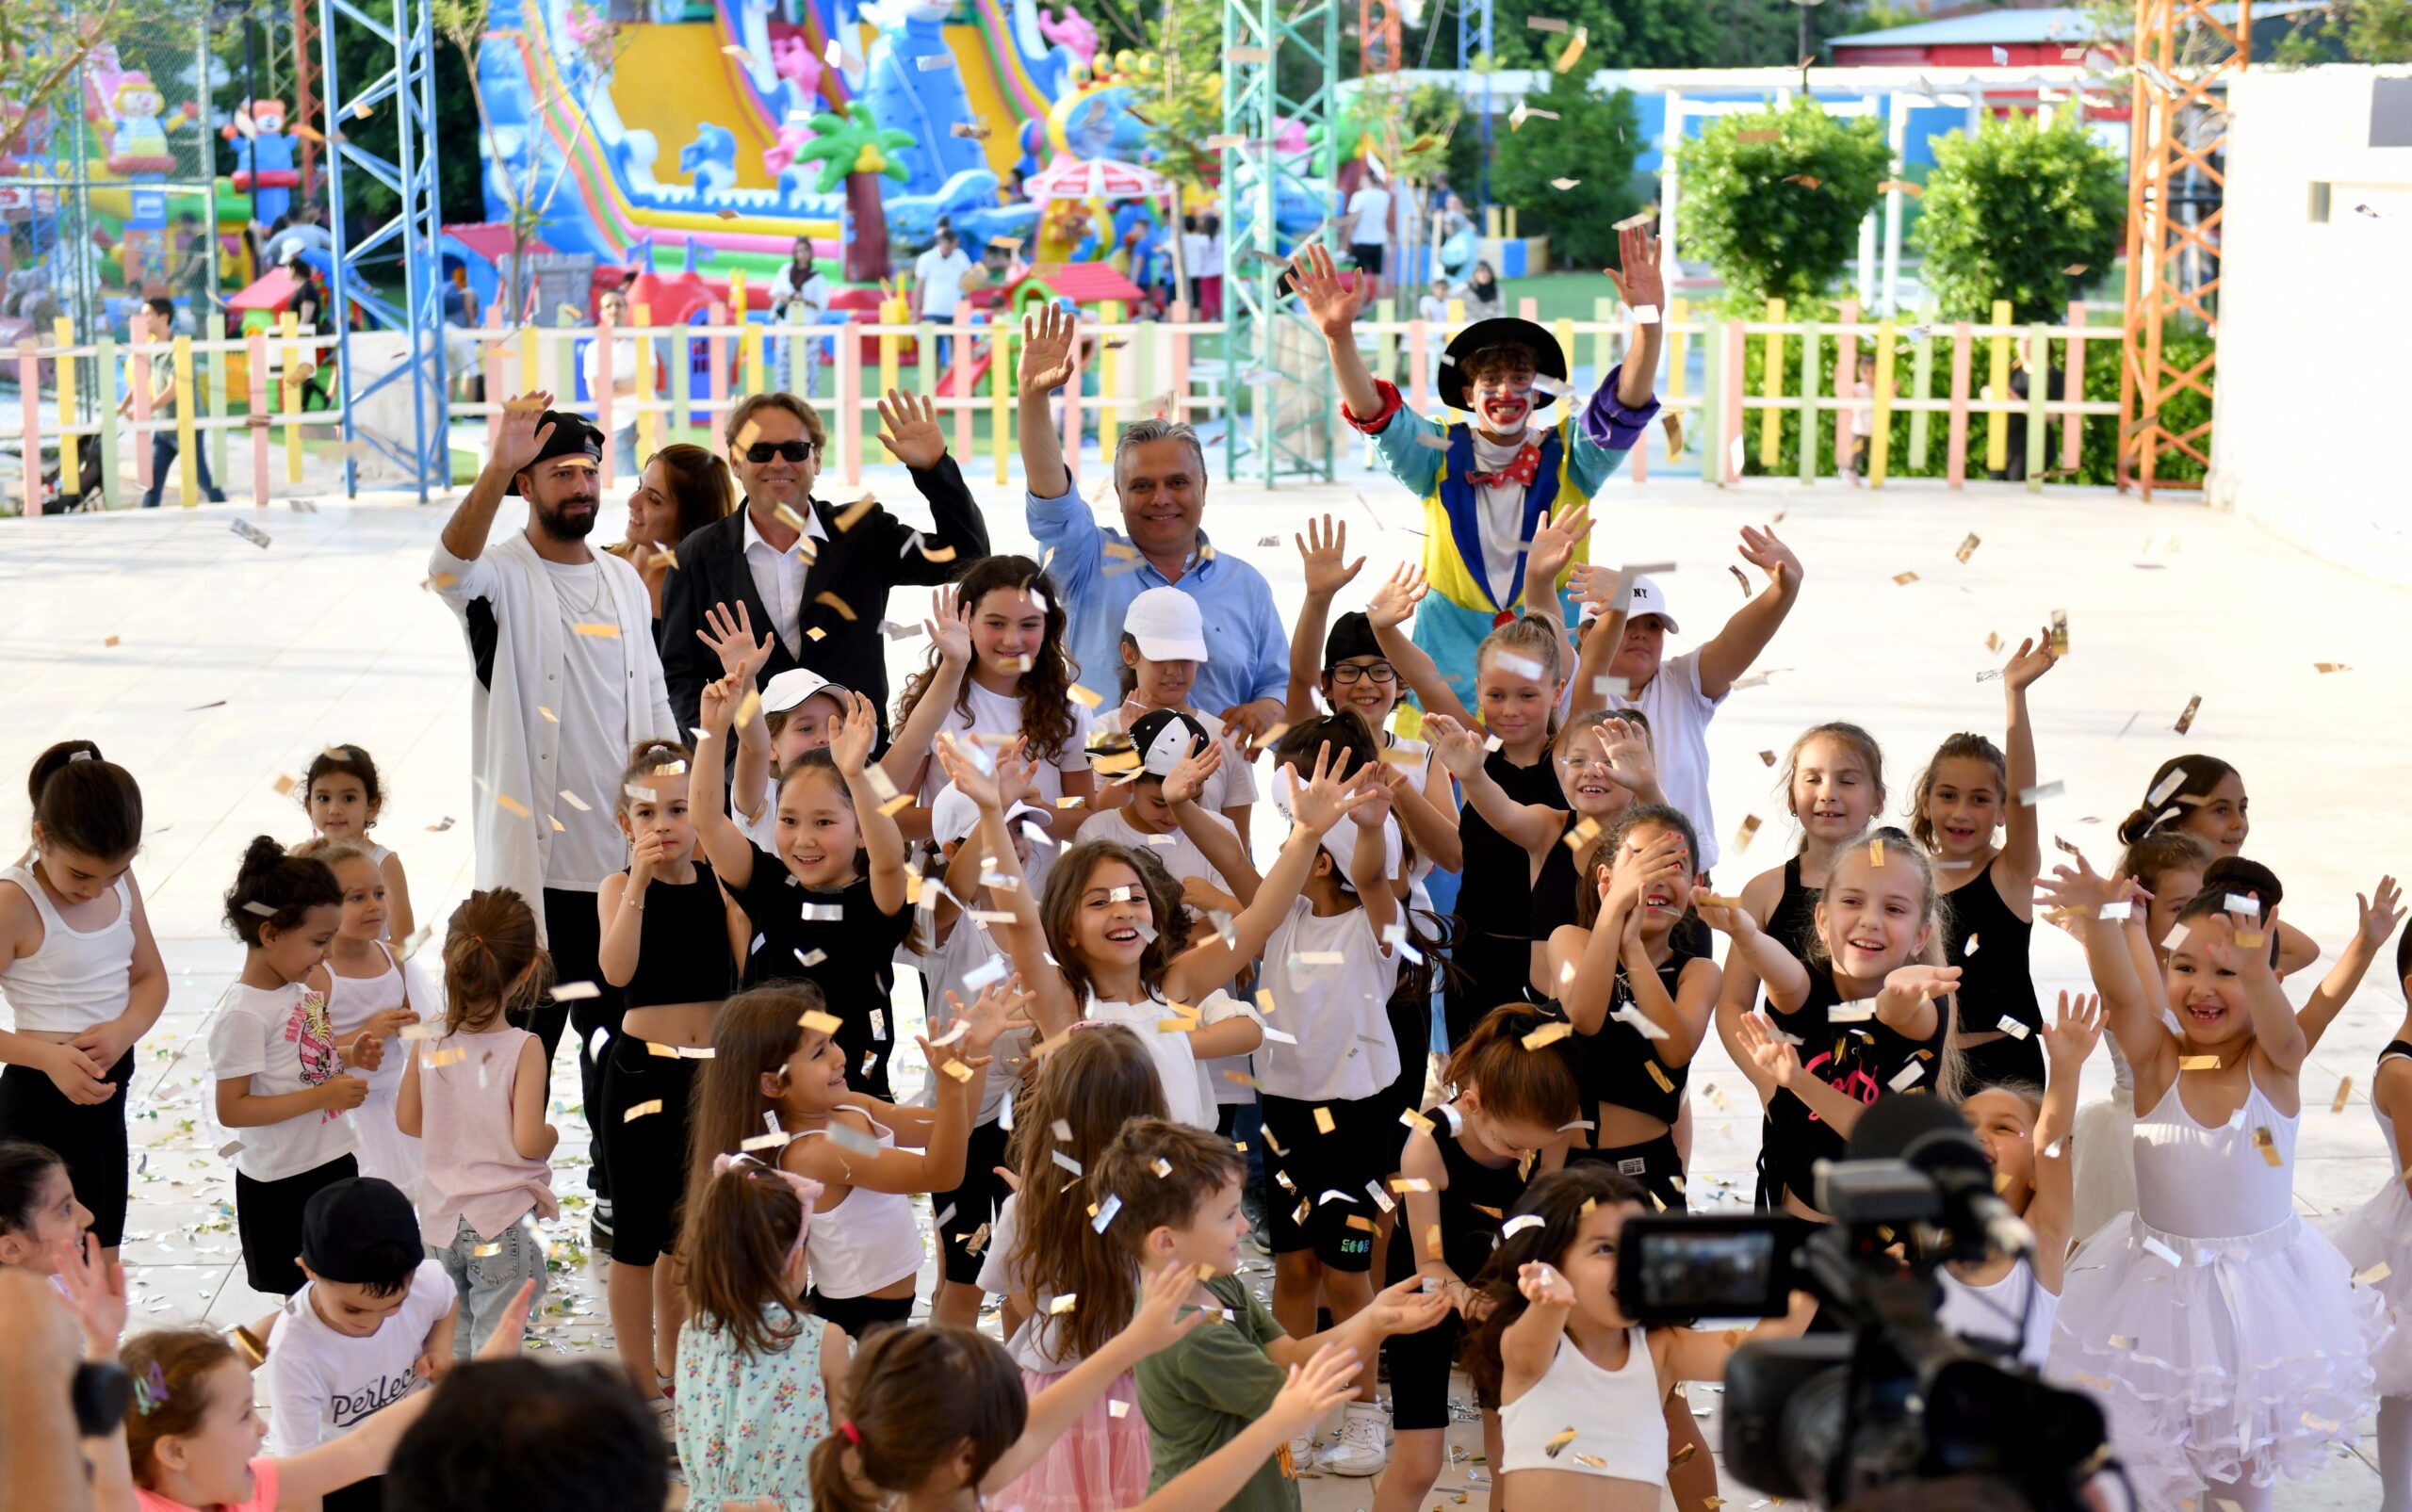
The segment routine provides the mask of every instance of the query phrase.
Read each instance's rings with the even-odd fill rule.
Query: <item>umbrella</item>
[[[1025,181],[1022,191],[1030,201],[1102,199],[1109,200],[1168,198],[1175,190],[1172,182],[1162,173],[1141,166],[1106,158],[1078,160],[1060,154],[1044,170]]]

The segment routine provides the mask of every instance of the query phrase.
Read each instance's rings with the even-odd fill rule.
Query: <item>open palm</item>
[[[1078,371],[1077,319],[1073,313],[1050,304],[1023,319],[1023,343],[1019,374],[1019,388],[1024,392],[1049,392],[1070,382]]]
[[[1292,276],[1309,320],[1327,337],[1345,336],[1367,301],[1370,287],[1366,280],[1353,272],[1344,274],[1336,269],[1328,249],[1318,243],[1306,247],[1293,259]]]

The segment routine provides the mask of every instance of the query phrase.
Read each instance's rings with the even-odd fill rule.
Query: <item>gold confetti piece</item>
[[[1578,855],[1598,837],[1601,828],[1596,820],[1587,816],[1582,819],[1562,837],[1561,842]]]
[[[660,1099],[651,1099],[629,1108],[624,1115],[624,1122],[632,1122],[642,1117],[660,1114],[662,1110],[662,1103]]]
[[[1528,29],[1561,34],[1567,33],[1570,28],[1569,23],[1563,19],[1549,17],[1533,16],[1527,18]]]
[[[1670,1094],[1675,1091],[1675,1087],[1665,1072],[1655,1061],[1645,1061],[1645,1069],[1662,1092]]]
[[[1737,143],[1747,145],[1760,144],[1778,140],[1782,133],[1775,129],[1755,129],[1739,132],[1736,137]]]
[[[800,1027],[834,1036],[842,1026],[842,1021],[838,1016],[822,1010],[807,1010],[798,1020]]]
[[[2373,1285],[2389,1277],[2392,1273],[2390,1264],[2382,1259],[2367,1269],[2355,1274],[2352,1278],[2355,1285]]]
[[[1899,192],[1914,198],[1922,198],[1923,187],[1913,181],[1894,179],[1884,181],[1879,185],[1879,192],[1888,193]]]
[[[1905,586],[1919,580],[1918,575],[1914,571],[1906,571],[1894,575],[1893,579],[1897,585]]]
[[[959,1060],[950,1059],[938,1068],[942,1071],[961,1083],[967,1083],[973,1079],[975,1073],[973,1069]]]
[[[1816,190],[1821,187],[1822,180],[1815,175],[1803,172],[1786,175],[1783,182],[1796,184],[1807,189]]]
[[[1550,1021],[1523,1036],[1522,1045],[1527,1051],[1537,1051],[1568,1037],[1573,1033],[1572,1025],[1563,1021]]]
[[[2352,670],[2349,665],[2341,662],[2314,662],[2316,673],[2323,675]]]
[[[1761,821],[1754,815],[1746,815],[1737,830],[1735,844],[1736,852],[1747,850],[1761,824]]]
[[[1578,1434],[1573,1427],[1570,1426],[1561,1430],[1551,1438],[1544,1446],[1545,1455],[1549,1457],[1555,1458],[1576,1439]]]
[[[2222,1061],[2218,1055],[2200,1055],[2196,1056],[2180,1056],[2178,1065],[2180,1071],[2214,1071],[2221,1068]]]
[[[1412,1130],[1429,1134],[1434,1127],[1432,1120],[1412,1108],[1401,1111],[1400,1122]]]
[[[457,1047],[453,1047],[437,1051],[426,1058],[425,1065],[431,1068],[439,1068],[464,1060],[466,1056],[466,1049]]]
[[[2089,265],[2078,263],[2065,266],[2062,270],[2065,276],[2074,277],[2083,276],[2089,269]]]
[[[579,635],[595,638],[617,639],[621,633],[617,624],[595,623],[579,623],[573,626],[574,632]]]
[[[1553,63],[1553,72],[1562,74],[1566,73],[1583,55],[1588,41],[1588,29],[1578,25],[1573,36]]]
[[[892,819],[904,808],[912,806],[915,803],[915,795],[910,793],[900,793],[895,797],[878,805],[879,811],[884,815]]]
[[[2197,694],[2191,697],[2173,727],[2176,733],[2184,734],[2188,733],[2201,704],[2201,696]]]
[[[1885,842],[1881,836],[1871,838],[1869,843],[1871,865],[1880,868],[1883,866],[1885,855]]]
[[[2267,1164],[2273,1167],[2281,1167],[2285,1162],[2276,1148],[2272,1131],[2266,1127],[2257,1127],[2254,1131],[2254,1144],[2262,1155]]]
[[[1336,1126],[1328,1107],[1318,1106],[1313,1109],[1313,1120],[1320,1134],[1328,1135],[1335,1131]],[[1271,1140],[1268,1132],[1267,1138],[1270,1145]]]
[[[1967,562],[1980,543],[1980,538],[1977,533],[1971,532],[1965,536],[1954,553],[1958,561],[1964,564]]]
[[[2070,645],[2067,612],[2062,610],[2055,610],[2050,612],[2048,638],[2048,648],[2052,657],[2058,658],[2068,656]]]
[[[298,784],[295,778],[288,774],[281,774],[272,786],[275,792],[280,796],[288,796]]]
[[[1072,1311],[1077,1305],[1077,1293],[1064,1293],[1054,1297],[1049,1302],[1047,1309],[1050,1315],[1065,1315]]]
[[[815,602],[828,607],[839,614],[841,618],[850,623],[855,622],[857,617],[854,610],[833,592],[824,591],[816,596]]]
[[[1351,1228],[1361,1229],[1369,1233],[1373,1232],[1376,1227],[1372,1219],[1359,1214],[1349,1214],[1345,1221],[1345,1226]]]
[[[2341,1079],[2331,1104],[2332,1114],[2341,1114],[2345,1111],[2350,1092],[2353,1085],[2353,1077],[2347,1076]]]
[[[497,793],[495,798],[496,805],[522,819],[531,818],[531,810],[527,806],[509,795]]]

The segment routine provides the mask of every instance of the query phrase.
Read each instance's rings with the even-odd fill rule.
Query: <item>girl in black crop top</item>
[[[1549,966],[1569,1019],[1576,1031],[1575,1049],[1590,1135],[1577,1141],[1570,1159],[1606,1162],[1640,1180],[1661,1208],[1684,1211],[1686,1182],[1674,1134],[1690,1062],[1706,1033],[1721,974],[1713,959],[1680,943],[1694,885],[1695,837],[1685,816],[1664,805],[1639,805],[1627,811],[1588,853],[1577,922],[1556,929],[1549,942]]]
[[[2045,1081],[2040,1007],[2029,966],[2034,887],[2042,864],[2036,808],[2016,797],[2036,782],[2036,758],[2026,690],[2054,666],[2047,631],[2021,642],[2001,672],[2008,714],[2002,749],[1979,734],[1956,733],[1943,742],[1916,782],[1911,805],[1913,837],[1931,852],[1947,893],[1947,961],[1964,970],[1957,1003],[1958,1034],[1971,1087],[2017,1079],[2039,1086]]]
[[[1900,831],[1886,829],[1848,848],[1836,858],[1816,913],[1812,963],[1803,963],[1768,937],[1746,908],[1725,905],[1703,907],[1703,919],[1734,940],[1736,954],[1753,965],[1768,988],[1768,1013],[1740,1024],[1743,1064],[1768,1110],[1770,1129],[1762,1164],[1782,1205],[1801,1215],[1815,1215],[1814,1162],[1838,1157],[1862,1107],[1882,1096],[1929,1093],[1954,1097],[1960,1080],[1948,1003],[1960,969],[1930,963],[1941,947],[1934,876],[1925,855]]]

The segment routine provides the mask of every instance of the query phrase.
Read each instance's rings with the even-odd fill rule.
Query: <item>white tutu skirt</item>
[[[2131,1092],[2117,1089],[2110,1098],[2085,1104],[2078,1111],[2071,1140],[2074,1185],[2071,1233],[2089,1236],[2123,1213],[2134,1211],[2138,1206],[2133,1144],[2135,1117]]]
[[[350,1113],[357,1143],[357,1157],[362,1175],[390,1181],[416,1204],[420,1195],[425,1176],[421,1139],[400,1132],[397,1119],[399,1082],[399,1077],[390,1085],[382,1085],[373,1078],[364,1102]],[[387,1055],[396,1053],[389,1045]]]
[[[2106,1409],[2113,1450],[2130,1469],[2143,1505],[2174,1511],[2210,1481],[2245,1481],[2266,1488],[2281,1473],[2299,1479],[2329,1462],[2332,1445],[2351,1445],[2376,1399],[2371,1358],[2391,1332],[2384,1302],[2375,1292],[2351,1284],[2352,1268],[2333,1244],[2295,1216],[2261,1233],[2222,1239],[2191,1239],[2156,1230],[2130,1212],[2088,1238],[2069,1262],[2054,1334],[2052,1374],[2092,1390]]]
[[[2373,1291],[2385,1300],[2388,1317],[2397,1328],[2371,1355],[2377,1394],[2383,1397],[2412,1396],[2412,1195],[2404,1180],[2390,1179],[2364,1204],[2329,1221],[2325,1230],[2355,1275],[2385,1261],[2390,1268],[2388,1275],[2358,1290]]]

